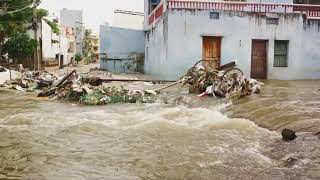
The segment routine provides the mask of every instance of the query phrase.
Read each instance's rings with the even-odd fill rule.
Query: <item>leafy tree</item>
[[[0,15],[0,56],[4,55],[4,52],[2,51],[2,47],[6,40],[14,36],[18,33],[24,33],[29,29],[31,28],[31,25],[33,17],[33,11],[32,7],[38,5],[40,2],[40,0],[9,0],[7,1],[0,1],[0,5],[2,12]]]
[[[91,38],[92,34],[92,31],[90,29],[86,29],[84,33],[84,39],[83,54],[86,61],[86,63],[90,63],[92,59],[92,54],[94,53],[93,46]]]
[[[0,7],[7,7],[5,11],[1,14],[0,15],[0,41],[4,42],[4,39],[18,32],[24,32],[29,28],[32,21],[33,14],[33,10],[32,6],[34,1],[34,3],[37,1],[38,4],[38,0],[11,0],[9,1],[0,1]],[[1,8],[2,10],[5,8]]]
[[[24,33],[16,33],[18,34],[14,34],[11,38],[7,40],[3,46],[3,52],[8,54],[9,58],[13,59],[16,63],[18,62],[27,56],[29,56],[33,54],[37,46],[37,41],[31,38],[30,37],[28,34]]]
[[[37,9],[36,11],[36,15],[38,19],[41,19],[47,17],[49,14],[48,10],[44,9]]]
[[[48,19],[44,18],[44,21],[51,27],[53,32],[58,35],[60,34],[60,29],[58,23],[54,21],[52,21]]]

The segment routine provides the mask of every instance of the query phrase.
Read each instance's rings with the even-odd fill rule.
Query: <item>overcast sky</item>
[[[109,22],[111,25],[113,21],[113,10],[116,9],[126,10],[137,11],[143,12],[144,0],[42,0],[40,7],[47,9],[52,13],[59,17],[60,9],[64,8],[77,10],[82,8],[84,12],[84,22],[86,27],[93,28],[98,30],[100,24],[102,24],[105,22]]]

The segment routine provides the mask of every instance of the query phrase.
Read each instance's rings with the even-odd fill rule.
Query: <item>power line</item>
[[[35,0],[33,1],[29,4],[25,6],[19,7],[15,7],[17,8],[18,8],[18,9],[10,11],[7,11],[8,7],[9,8],[8,6],[3,9],[0,9],[0,15],[4,15],[16,13],[24,10],[30,8],[35,8],[40,4],[40,0]],[[1,2],[7,2],[6,0],[2,1],[4,0],[0,1]]]

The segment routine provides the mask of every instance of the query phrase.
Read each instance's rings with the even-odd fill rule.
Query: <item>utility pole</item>
[[[36,52],[34,54],[34,70],[41,70],[42,68],[42,63],[41,65],[42,58],[39,53],[40,51],[40,38],[38,36],[38,27],[39,29],[38,22],[38,18],[36,12],[36,7],[39,5],[40,1],[36,1],[34,5],[33,6],[33,18],[32,27],[34,31],[34,37],[37,42]]]
[[[36,51],[35,49],[34,56],[34,70],[37,70],[38,68],[38,31],[37,33],[38,25],[36,12],[36,8],[33,8],[33,19],[32,26],[34,33],[34,39],[36,40],[37,44]]]

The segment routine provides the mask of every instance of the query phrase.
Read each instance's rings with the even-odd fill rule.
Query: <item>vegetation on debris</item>
[[[4,86],[8,88],[15,89],[19,91],[32,92],[36,91],[39,92],[38,97],[49,97],[55,99],[66,100],[86,105],[101,105],[105,104],[126,103],[152,103],[156,102],[157,98],[155,94],[149,92],[141,91],[135,91],[126,89],[121,86],[105,86],[104,84],[94,85],[88,84],[92,81],[86,81],[91,78],[86,75],[82,75],[78,74],[74,71],[61,76],[57,74],[53,74],[44,71],[40,72],[26,71],[25,69],[22,73],[22,77],[19,79],[7,82]]]

